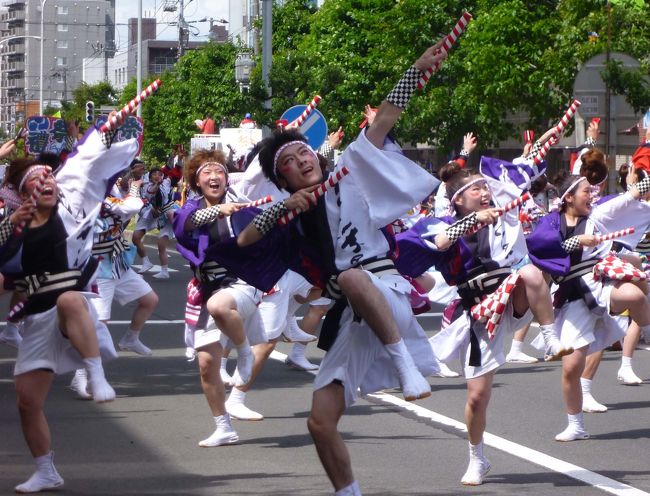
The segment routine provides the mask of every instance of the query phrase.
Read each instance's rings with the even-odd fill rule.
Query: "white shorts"
[[[156,229],[159,229],[158,238],[167,237],[170,239],[176,239],[173,230],[173,226],[171,222],[168,222],[161,228],[158,227],[158,220],[147,216],[138,218],[134,231],[138,231],[141,230],[147,233]]]
[[[79,353],[62,333],[59,327],[57,309],[56,306],[44,312],[25,317],[23,327],[23,340],[19,347],[14,370],[14,376],[40,369],[50,370],[57,374],[63,374],[84,367],[83,359]],[[88,310],[95,326],[102,360],[107,361],[118,357],[111,336],[106,326],[100,322],[92,305],[87,304]],[[92,293],[80,293],[88,300],[97,296]]]
[[[246,335],[251,345],[263,343],[267,341],[262,325],[260,315],[258,311],[258,303],[262,293],[242,281],[238,281],[229,287],[218,290],[228,293],[235,301],[238,313],[242,319]],[[217,326],[214,320],[208,313],[204,304],[200,312],[196,326],[185,325],[185,343],[187,347],[197,350],[211,344],[219,342],[225,348],[232,348],[232,343],[228,338]]]
[[[369,327],[365,321],[355,322],[351,308],[347,307],[343,313],[337,338],[330,349],[325,355],[314,383],[315,391],[339,380],[344,386],[346,407],[352,405],[360,394],[367,394],[383,389],[400,386],[396,369],[384,346]],[[439,371],[426,335],[413,314],[407,295],[410,290],[410,283],[400,276],[389,275],[379,278],[373,274],[366,272],[387,301],[398,328],[410,354],[419,370],[425,377]]]
[[[297,295],[306,298],[313,286],[305,278],[293,271],[288,270],[280,279],[276,285],[276,291],[269,295],[264,296],[259,306],[260,314],[267,339],[270,340],[276,339],[285,331],[289,320],[301,305],[293,298]]]
[[[99,291],[99,297],[91,299],[91,303],[97,312],[99,320],[110,320],[111,312],[112,303],[114,298],[123,306],[144,296],[152,291],[151,286],[144,280],[145,279],[130,268],[118,279],[96,279]]]

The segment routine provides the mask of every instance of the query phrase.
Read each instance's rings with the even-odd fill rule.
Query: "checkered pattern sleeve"
[[[110,149],[111,146],[113,141],[117,134],[118,130],[116,129],[110,129],[112,130],[102,133],[101,132],[101,137],[102,143],[107,147],[105,148]]]
[[[596,140],[592,137],[590,136],[586,138],[585,145],[589,147],[594,147],[596,144]]]
[[[449,240],[453,243],[463,236],[467,231],[478,224],[478,217],[476,211],[467,216],[448,227],[445,231],[445,233]]]
[[[574,236],[562,242],[562,248],[568,253],[574,252],[574,251],[578,250],[581,246],[578,236]]]
[[[526,157],[526,159],[532,158],[536,156],[543,147],[543,144],[538,139],[533,145],[530,151]]]
[[[639,192],[641,196],[645,195],[649,190],[650,192],[650,176],[646,177],[642,181],[635,183],[635,186]]]
[[[211,207],[197,210],[191,216],[191,220],[194,226],[197,228],[210,223],[217,219],[220,214],[220,205],[216,205]]]
[[[466,159],[469,157],[470,153],[469,151],[463,148],[459,153],[459,156]]]
[[[403,109],[408,103],[412,95],[418,87],[418,83],[423,73],[417,68],[414,66],[410,66],[400,80],[391,91],[386,98],[387,101],[394,105]]]
[[[285,201],[281,201],[257,215],[253,220],[253,224],[260,234],[265,235],[271,231],[281,216],[285,214],[288,210],[285,205]]]
[[[4,246],[8,242],[12,235],[14,228],[14,226],[8,216],[0,222],[0,246]]]

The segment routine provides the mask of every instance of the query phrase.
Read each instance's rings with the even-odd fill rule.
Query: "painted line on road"
[[[562,460],[495,435],[484,432],[484,444],[539,466],[577,480],[608,493],[620,496],[650,496],[650,493],[646,492],[571,463]],[[423,420],[449,433],[466,437],[467,430],[464,423],[386,393],[375,393],[363,396],[363,399],[376,404],[393,406],[397,408],[402,415],[422,421]],[[284,363],[287,355],[274,350],[269,357]],[[318,371],[306,371],[315,376]]]

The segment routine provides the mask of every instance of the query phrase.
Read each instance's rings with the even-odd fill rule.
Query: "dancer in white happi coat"
[[[549,291],[541,272],[526,261],[526,247],[517,208],[504,213],[499,208],[516,199],[530,187],[530,181],[543,172],[543,166],[537,167],[531,161],[516,165],[493,158],[481,157],[480,174],[464,169],[453,163],[446,165],[440,176],[446,183],[451,206],[455,209],[458,217],[426,218],[398,238],[399,256],[397,264],[401,272],[413,277],[435,264],[448,284],[456,286],[460,297],[446,313],[451,323],[432,339],[438,359],[445,361],[460,358],[464,368],[468,391],[465,412],[470,452],[468,468],[460,481],[466,485],[481,485],[491,465],[483,453],[483,438],[494,373],[505,362],[504,349],[505,337],[529,322],[534,315],[540,323],[547,346],[546,359],[557,359],[572,350],[562,348],[553,324],[553,310]],[[481,301],[489,301],[489,294],[507,287],[511,295],[502,312],[500,320],[485,322],[469,315]]]
[[[325,470],[338,495],[360,494],[359,484],[354,480],[349,454],[337,427],[344,410],[356,400],[359,387],[362,394],[401,384],[406,399],[413,400],[430,395],[430,386],[421,374],[430,375],[435,369],[433,354],[423,331],[412,313],[408,299],[411,286],[397,271],[388,255],[391,249],[385,227],[435,189],[438,182],[416,164],[407,159],[387,137],[416,87],[422,71],[442,61],[448,55],[439,50],[441,42],[424,53],[409,70],[381,106],[372,126],[366,130],[345,150],[338,163],[351,171],[338,184],[316,199],[312,192],[323,179],[323,170],[316,154],[299,132],[291,131],[276,134],[265,140],[259,159],[266,177],[291,193],[290,197],[259,214],[239,236],[238,241],[242,247],[256,243],[269,248],[263,252],[274,262],[305,269],[311,283],[322,288],[329,282],[329,293],[336,293],[335,282],[345,296],[328,313],[318,345],[328,349],[314,384],[315,389],[308,426]],[[274,228],[280,217],[296,207],[302,211],[286,228]]]
[[[257,306],[263,293],[234,276],[227,263],[237,256],[236,240],[233,235],[232,215],[243,207],[243,203],[232,202],[240,199],[228,187],[228,171],[225,165],[226,158],[222,151],[198,150],[185,164],[185,180],[190,188],[203,195],[187,202],[175,212],[174,229],[177,239],[177,249],[189,262],[195,276],[188,286],[188,298],[186,310],[186,345],[197,354],[202,387],[215,421],[216,428],[211,436],[199,442],[200,447],[213,447],[237,442],[239,437],[232,427],[225,405],[225,388],[220,375],[221,359],[225,348],[236,348],[238,353],[237,362],[239,378],[235,385],[243,385],[250,381],[254,360],[251,345],[266,342]]]
[[[0,225],[0,260],[6,264],[15,263],[24,276],[22,286],[29,296],[22,310],[24,317],[23,340],[20,345],[14,371],[19,410],[25,438],[36,463],[37,470],[28,480],[16,487],[16,492],[29,493],[61,486],[64,482],[54,467],[50,433],[43,407],[55,373],[61,374],[83,367],[89,371],[89,385],[96,402],[112,401],[116,394],[104,377],[102,358],[114,358],[116,354],[108,330],[101,324],[88,300],[96,295],[89,290],[97,265],[92,255],[93,227],[112,179],[131,162],[137,150],[136,139],[110,145],[111,136],[102,134],[92,126],[55,177],[35,159],[19,159],[13,162],[7,172],[7,180],[26,202]],[[27,226],[17,235],[11,235],[15,228],[26,222]],[[40,198],[34,190],[41,190]]]
[[[629,227],[636,227],[636,234],[623,237],[620,241],[636,246],[650,220],[650,206],[638,199],[650,190],[650,177],[630,187],[627,192],[592,207],[590,182],[584,176],[570,176],[554,181],[560,194],[560,211],[551,213],[541,219],[535,230],[527,239],[531,260],[555,278],[554,303],[556,310],[556,324],[561,331],[562,344],[575,348],[576,352],[563,360],[562,388],[568,416],[568,427],[554,438],[558,441],[573,441],[590,437],[583,424],[581,378],[587,355],[600,350],[623,337],[627,321],[616,316],[628,308],[630,316],[641,328],[650,330],[650,304],[647,298],[647,283],[636,275],[636,268],[609,256],[612,241],[601,241],[597,236]],[[602,272],[613,264],[619,264],[620,279]]]
[[[139,254],[142,258],[142,265],[138,273],[142,274],[151,270],[154,266],[146,254],[143,239],[147,232],[155,229],[159,230],[157,244],[161,270],[152,277],[159,279],[169,279],[167,247],[170,239],[175,238],[172,224],[173,212],[176,206],[172,196],[172,188],[170,179],[165,177],[160,168],[155,167],[149,170],[149,181],[142,188],[142,196],[145,201],[145,205],[141,211],[135,227],[132,239],[137,248]]]
[[[118,349],[125,351],[132,351],[144,356],[149,356],[153,353],[140,339],[140,332],[158,303],[158,297],[147,282],[130,267],[135,253],[135,247],[129,244],[123,233],[132,217],[139,212],[143,204],[140,194],[141,180],[132,179],[128,195],[122,195],[118,187],[113,185],[110,195],[105,198],[100,214],[95,225],[93,251],[99,262],[99,267],[96,280],[99,296],[91,300],[99,318],[104,324],[108,324],[111,314],[111,309],[114,297],[122,306],[134,301],[137,302],[129,327],[118,343]],[[81,398],[90,400],[91,396],[87,391],[87,374],[85,369],[78,369],[69,387]]]

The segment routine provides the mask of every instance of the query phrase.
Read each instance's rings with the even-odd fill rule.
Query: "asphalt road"
[[[154,357],[142,358],[126,352],[106,367],[108,377],[118,394],[117,401],[102,405],[76,399],[67,387],[70,375],[56,378],[45,408],[51,426],[57,466],[66,483],[60,494],[73,495],[325,495],[333,492],[319,462],[305,425],[311,401],[313,375],[288,369],[281,360],[290,347],[281,343],[246,399],[249,406],[265,415],[264,422],[234,422],[241,440],[239,445],[210,449],[199,448],[196,443],[213,431],[212,419],[200,388],[195,364],[184,359],[182,314],[184,289],[190,274],[181,257],[172,251],[170,280],[161,281],[145,276],[160,296],[160,304],[143,332],[143,341],[154,349]],[[496,375],[488,422],[485,451],[493,467],[484,485],[470,489],[459,484],[467,462],[467,444],[462,427],[465,390],[464,379],[431,378],[433,396],[413,404],[403,402],[398,391],[389,391],[361,400],[347,412],[340,426],[352,456],[355,475],[366,495],[477,495],[516,494],[545,495],[650,494],[650,468],[649,383],[638,387],[620,386],[615,379],[621,352],[607,352],[595,381],[594,396],[611,408],[605,414],[586,414],[586,426],[593,437],[585,442],[559,443],[552,440],[566,425],[560,388],[560,364],[506,365]],[[13,493],[13,487],[27,478],[34,468],[21,433],[12,379],[14,349],[0,345],[0,495]],[[126,329],[132,306],[114,307],[110,329],[116,341]],[[650,379],[650,352],[639,350],[635,356],[635,372],[644,379]],[[420,320],[428,334],[434,334],[440,323],[435,310]],[[310,344],[307,355],[317,363],[323,354]],[[7,308],[6,299],[1,299],[0,308]]]

